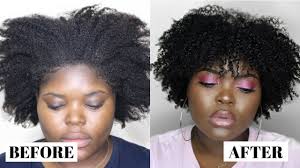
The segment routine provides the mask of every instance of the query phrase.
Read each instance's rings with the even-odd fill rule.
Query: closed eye
[[[244,93],[250,93],[255,91],[256,90],[252,89],[237,87]]]
[[[61,109],[64,105],[48,105],[48,108],[52,110],[55,110],[56,111]]]
[[[87,105],[89,104],[85,105],[90,109],[93,110],[97,110],[103,106],[103,104],[95,105]]]
[[[211,88],[218,83],[210,83],[202,82],[198,82],[205,87],[210,88]]]

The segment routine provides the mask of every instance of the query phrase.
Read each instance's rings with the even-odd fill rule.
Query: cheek
[[[47,140],[55,140],[59,139],[61,132],[59,131],[63,130],[64,124],[64,115],[61,113],[56,113],[50,110],[49,110],[47,106],[42,104],[43,103],[38,103],[37,107],[37,111],[40,125],[44,135],[45,136]]]
[[[260,94],[254,94],[251,96],[240,96],[238,100],[237,98],[237,105],[236,107],[238,112],[239,110],[239,115],[242,121],[250,120],[248,121],[251,122],[252,122],[256,114],[259,110],[260,103],[261,97],[260,99]]]
[[[194,121],[195,121],[207,118],[207,117],[211,112],[213,110],[214,104],[214,93],[203,88],[198,87],[194,87],[196,88],[191,89],[188,97],[189,101],[189,108],[191,112]]]
[[[112,101],[110,101],[106,103],[105,104],[99,111],[95,112],[88,112],[88,115],[86,116],[87,124],[87,128],[92,135],[96,137],[101,137],[101,136],[106,134],[110,134],[111,129],[113,124],[114,119],[115,107],[115,103]]]

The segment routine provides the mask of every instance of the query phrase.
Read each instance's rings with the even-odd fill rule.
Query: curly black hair
[[[281,108],[282,104],[288,100],[298,96],[294,89],[295,84],[300,82],[299,46],[290,38],[282,24],[279,18],[271,17],[264,17],[252,16],[247,13],[242,12],[232,9],[225,9],[216,5],[208,5],[197,9],[192,9],[182,18],[174,22],[169,30],[165,31],[159,40],[158,60],[151,65],[156,79],[161,81],[163,91],[168,92],[168,100],[175,102],[176,107],[188,108],[185,103],[187,87],[192,77],[199,69],[217,65],[223,67],[227,62],[230,71],[234,74],[234,65],[238,65],[239,62],[244,62],[257,72],[260,78],[262,87],[261,111],[257,112],[254,120],[257,121],[257,117],[264,116],[269,119],[271,110],[278,112]]]
[[[115,118],[122,123],[123,128],[126,121],[134,120],[138,120],[144,117],[149,110],[150,96],[149,71],[150,73],[149,36],[149,31],[146,24],[135,16],[120,12],[114,9],[108,8],[100,8],[96,5],[93,6],[89,6],[76,10],[58,18],[52,18],[36,14],[30,16],[11,19],[6,20],[0,30],[0,33],[3,38],[0,44],[0,89],[4,90],[5,96],[3,107],[4,111],[10,114],[14,118],[14,122],[18,124],[23,124],[30,121],[35,125],[38,123],[37,108],[37,100],[36,95],[41,85],[45,80],[46,75],[63,66],[77,64],[85,64],[95,69],[107,82],[112,87],[116,97],[116,107]]]

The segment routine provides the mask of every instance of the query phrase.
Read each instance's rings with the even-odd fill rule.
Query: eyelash
[[[252,89],[242,88],[238,87],[241,91],[247,94],[250,93],[254,92],[256,90]]]
[[[95,105],[86,105],[87,107],[93,110],[97,110],[103,106],[103,104],[101,104],[97,105],[93,106]]]
[[[87,105],[85,106],[93,110],[97,110],[103,106],[103,104],[99,104],[101,105],[94,105],[96,106],[92,105]],[[48,108],[55,111],[60,110],[64,105],[53,106],[49,105],[48,104]]]
[[[49,108],[56,111],[63,107],[65,105],[61,105],[55,106],[48,105],[48,109]]]
[[[251,93],[255,91],[254,89],[250,89],[238,87],[237,88],[244,93],[249,94],[247,93]],[[212,83],[198,82],[205,87],[210,88],[211,88],[218,83]]]
[[[218,83],[210,83],[202,82],[198,82],[205,87],[210,88],[211,88]]]

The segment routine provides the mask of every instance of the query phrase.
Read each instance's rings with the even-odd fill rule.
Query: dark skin
[[[85,168],[95,168],[97,164],[99,167],[103,167],[108,163],[112,150],[112,144],[109,137],[113,124],[115,108],[115,96],[110,86],[98,75],[94,69],[89,66],[82,64],[77,65],[69,65],[59,68],[53,73],[48,74],[45,81],[40,87],[38,97],[37,108],[39,120],[46,141],[53,142],[62,142],[71,137],[71,138],[83,136],[88,143],[88,145],[84,145],[84,147],[78,148],[78,162],[43,163],[44,167]]]
[[[192,135],[192,145],[195,156],[200,164],[201,168],[207,168],[216,167],[221,164],[223,167],[231,167],[236,163],[232,162],[229,162],[224,165],[223,164],[223,141],[247,141],[249,136],[249,131],[248,129],[252,123],[256,113],[260,105],[261,97],[261,86],[259,77],[257,73],[246,66],[240,66],[237,77],[229,71],[227,65],[224,65],[225,73],[220,75],[220,69],[216,66],[207,69],[203,69],[194,74],[188,86],[187,93],[188,103],[191,114],[196,126],[193,128]],[[214,125],[210,122],[210,118],[217,110],[223,110],[230,111],[233,115],[235,119],[233,123],[228,127],[218,126]]]

